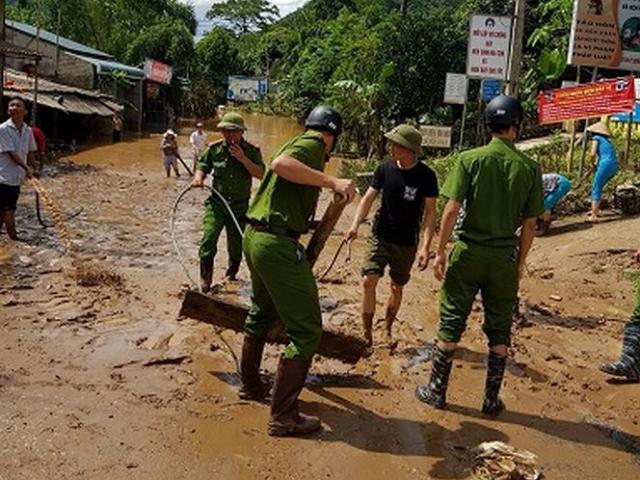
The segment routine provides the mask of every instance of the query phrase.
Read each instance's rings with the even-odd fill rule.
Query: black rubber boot
[[[436,347],[433,357],[431,377],[429,383],[424,386],[418,386],[415,391],[416,398],[421,401],[437,409],[444,409],[446,405],[446,395],[453,359],[454,351],[446,351]]]
[[[231,281],[235,281],[237,279],[237,275],[239,271],[241,263],[241,261],[234,261],[229,263],[229,266],[225,274],[225,277]]]
[[[278,367],[272,394],[271,413],[268,425],[268,435],[273,436],[293,436],[311,433],[321,428],[320,420],[314,416],[310,416],[300,413],[298,407],[298,397],[303,387],[312,359],[288,359],[281,357]]]
[[[213,272],[213,257],[201,257],[200,260],[200,269],[201,293],[207,293],[210,291],[211,287]]]
[[[265,339],[260,339],[252,335],[245,334],[244,338],[241,361],[240,364],[242,385],[239,394],[240,399],[263,402],[268,398],[269,390],[269,386],[263,382],[260,376],[260,367],[265,343]]]
[[[489,415],[497,415],[505,409],[505,405],[500,398],[499,395],[503,380],[506,363],[506,356],[502,356],[490,350],[488,359],[486,383],[485,386],[485,397],[482,408],[482,413]]]
[[[601,371],[614,376],[621,376],[632,382],[640,382],[640,324],[634,322],[625,324],[623,339],[622,352],[619,359],[614,362],[603,364],[600,368]]]

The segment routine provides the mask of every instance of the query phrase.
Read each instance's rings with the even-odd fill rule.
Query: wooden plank
[[[306,250],[307,258],[313,268],[329,237],[333,231],[347,203],[341,196],[335,195],[333,199],[327,208],[320,222],[314,232],[310,240]]]
[[[244,323],[249,309],[244,305],[219,298],[206,295],[196,291],[189,290],[186,294],[180,311],[180,315],[201,321],[219,327],[241,333],[244,329]],[[325,357],[338,359],[346,363],[355,364],[363,355],[366,349],[366,345],[363,339],[325,327],[317,353]],[[288,340],[281,322],[276,322],[267,337],[269,343],[287,344]]]

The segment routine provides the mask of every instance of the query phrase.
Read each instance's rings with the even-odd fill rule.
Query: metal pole
[[[463,108],[460,136],[459,141],[459,148],[462,149],[464,137],[465,128],[466,122],[467,106],[467,102],[465,101]]]
[[[514,15],[514,25],[512,33],[510,61],[509,62],[509,80],[507,84],[506,91],[507,95],[517,95],[518,91],[518,83],[521,70],[524,32],[526,9],[526,0],[516,0]]]
[[[60,53],[60,35],[61,15],[60,2],[58,2],[57,9],[57,16],[56,39],[56,49],[55,68],[55,72],[54,72],[56,79],[58,76],[59,67]]]
[[[567,155],[567,172],[570,173],[572,169],[573,165],[573,159],[575,148],[576,126],[576,121],[572,119],[571,124],[571,136],[570,140],[569,151]],[[581,67],[578,65],[576,75],[576,83],[578,84],[580,83]]]
[[[38,100],[38,92],[39,82],[38,80],[39,74],[38,70],[39,66],[39,60],[37,57],[36,62],[36,68],[34,80],[34,85],[33,100],[31,122],[33,126],[37,126]],[[40,43],[41,33],[41,11],[42,5],[41,0],[38,0],[36,4],[37,11],[36,40],[36,53],[39,54]]]
[[[579,161],[579,178],[582,178],[583,173],[584,161],[586,153],[588,138],[587,133],[587,129],[589,126],[589,120],[588,117],[585,121],[582,140],[582,148]],[[597,66],[593,69],[591,82],[593,83],[597,79],[598,68]]]
[[[634,117],[635,106],[634,104],[634,108],[630,113],[626,131],[625,136],[625,143],[624,158],[627,165],[631,164],[630,158],[631,152],[630,153],[631,141],[631,137],[632,125]],[[629,72],[629,74],[633,76],[635,72]],[[636,98],[638,97],[638,93],[636,91]]]

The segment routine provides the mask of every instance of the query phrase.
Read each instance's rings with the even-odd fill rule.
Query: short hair
[[[514,127],[519,127],[519,125],[515,123],[510,124],[508,125],[500,124],[500,125],[488,123],[487,125],[490,132],[490,133],[497,134],[501,134],[508,131],[511,127],[516,126]]]
[[[20,101],[23,105],[25,109],[28,109],[28,106],[26,100],[21,97],[17,96],[14,96],[9,99],[8,105],[15,101]]]

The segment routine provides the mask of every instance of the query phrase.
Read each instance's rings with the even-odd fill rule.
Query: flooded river
[[[71,158],[74,163],[105,167],[113,167],[120,170],[137,170],[145,173],[156,172],[160,174],[164,174],[160,148],[162,134],[154,134],[144,138],[131,138],[121,143],[87,147],[82,150]],[[243,114],[247,126],[246,139],[260,147],[265,161],[269,161],[278,148],[285,142],[303,131],[303,127],[293,118],[271,116],[260,114]],[[179,143],[180,151],[186,163],[190,166],[192,157],[189,141],[190,129],[182,128],[179,132]],[[211,128],[208,123],[206,130],[208,134],[208,141],[212,142],[221,137],[220,133]],[[336,174],[340,159],[332,159],[326,169],[328,173]]]

